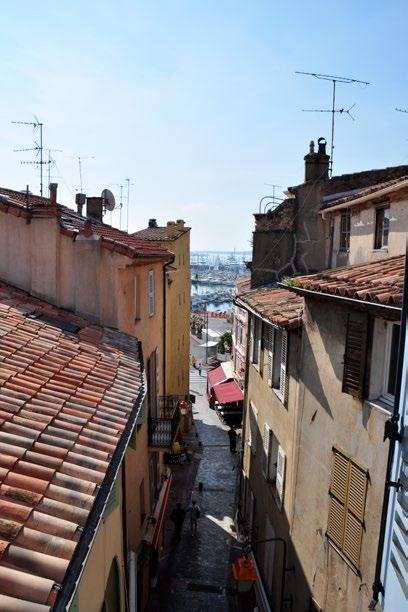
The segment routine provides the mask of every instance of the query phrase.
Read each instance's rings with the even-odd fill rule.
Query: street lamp
[[[206,300],[204,303],[205,320],[206,326],[206,335],[205,354],[205,364],[208,365],[208,310],[207,308],[208,304]]]

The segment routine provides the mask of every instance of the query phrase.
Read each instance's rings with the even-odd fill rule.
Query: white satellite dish
[[[106,210],[113,211],[115,207],[115,198],[112,192],[108,189],[104,189],[101,194],[101,196],[103,200],[103,204]]]

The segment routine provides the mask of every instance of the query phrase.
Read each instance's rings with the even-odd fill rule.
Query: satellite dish
[[[101,196],[103,200],[103,204],[106,210],[113,211],[115,207],[115,198],[112,192],[108,189],[104,189],[101,194]]]

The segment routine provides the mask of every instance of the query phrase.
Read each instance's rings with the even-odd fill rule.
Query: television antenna
[[[336,109],[335,105],[336,97],[336,83],[369,85],[371,83],[347,77],[342,77],[309,72],[295,71],[295,74],[298,74],[310,76],[320,80],[332,81],[332,109],[325,109],[307,110],[303,112],[329,112],[332,114],[331,125],[331,145],[330,164],[329,169],[331,178],[333,171],[334,138],[335,118],[337,113],[341,114],[346,113],[354,120],[354,118],[349,111],[356,105],[352,105],[349,109]]]
[[[55,164],[56,163],[52,156],[51,155],[52,152],[61,152],[63,151],[59,149],[55,149],[47,148],[49,149],[44,149],[49,152],[48,153],[48,161],[44,162],[49,165],[48,166],[48,186],[50,185],[51,179],[51,166]]]
[[[78,160],[79,176],[80,189],[79,192],[81,193],[83,192],[82,171],[82,161],[84,160],[95,159],[95,157],[93,156],[69,156],[69,158]]]
[[[39,127],[39,132],[40,138],[38,143],[34,140],[34,147],[30,148],[17,149],[13,152],[36,151],[36,154],[40,156],[40,161],[35,161],[29,162],[21,161],[22,164],[39,165],[40,167],[40,195],[43,196],[43,165],[47,163],[43,161],[43,124],[34,114],[34,121],[11,121],[12,124],[23,125],[32,125],[35,131]]]
[[[126,230],[128,233],[129,229],[129,217],[130,197],[130,186],[134,186],[134,183],[131,183],[129,178],[126,178],[125,180],[127,184],[127,205],[126,224]]]
[[[408,114],[408,110],[405,109],[395,108],[395,112],[396,111],[403,113]]]
[[[115,186],[120,188],[120,200],[119,204],[117,208],[119,209],[119,229],[121,229],[122,212],[123,204],[123,191],[124,185],[123,183],[121,184],[111,184],[111,186]]]

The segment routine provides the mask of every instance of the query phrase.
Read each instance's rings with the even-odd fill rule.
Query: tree
[[[223,354],[227,352],[231,352],[232,348],[232,335],[231,331],[225,331],[220,337],[218,342],[217,349],[219,353]]]

